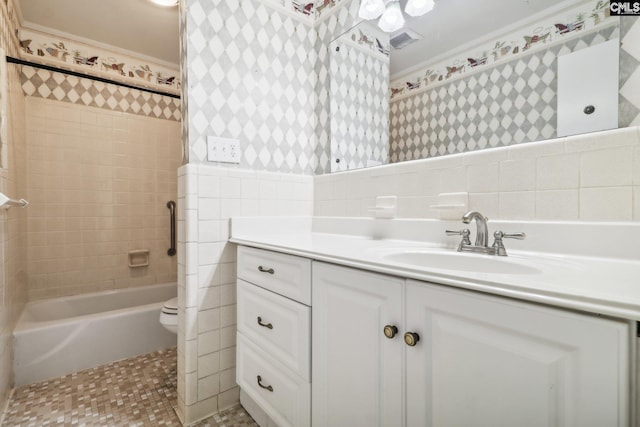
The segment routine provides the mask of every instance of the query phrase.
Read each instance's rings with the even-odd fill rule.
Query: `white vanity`
[[[456,252],[457,239],[444,236],[444,229],[457,226],[455,222],[420,220],[384,220],[321,218],[234,218],[231,241],[238,244],[238,315],[237,380],[242,390],[241,402],[261,425],[306,427],[407,426],[519,426],[631,427],[637,425],[637,322],[640,318],[640,254],[623,247],[622,236],[633,240],[640,231],[634,224],[589,226],[590,234],[582,236],[581,224],[489,222],[491,230],[526,231],[529,237],[525,242],[506,242],[509,258]],[[618,241],[616,248],[600,245]]]

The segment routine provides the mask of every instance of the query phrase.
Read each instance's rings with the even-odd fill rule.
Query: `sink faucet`
[[[527,236],[523,233],[514,233],[508,234],[501,231],[495,231],[494,236],[495,240],[492,246],[488,246],[488,228],[487,223],[488,219],[483,215],[476,211],[468,211],[462,218],[463,223],[468,224],[475,220],[476,224],[476,241],[472,246],[469,237],[470,231],[466,229],[458,231],[446,230],[446,235],[459,235],[463,237],[457,249],[458,252],[474,252],[500,256],[507,256],[506,250],[503,243],[503,238],[510,238],[522,240]]]
[[[476,225],[476,234],[475,247],[488,247],[488,233],[487,222],[488,218],[476,211],[468,211],[462,218],[463,223],[468,224],[475,219]]]

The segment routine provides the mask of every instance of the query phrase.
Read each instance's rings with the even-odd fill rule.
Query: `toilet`
[[[177,297],[169,300],[165,302],[161,310],[160,317],[160,322],[164,328],[173,333],[177,335],[177,320],[178,316],[177,301]]]

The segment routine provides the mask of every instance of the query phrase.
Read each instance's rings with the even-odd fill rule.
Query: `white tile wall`
[[[213,166],[189,164],[180,168],[178,175],[178,278],[179,290],[178,375],[179,413],[185,423],[190,423],[238,402],[239,390],[235,383],[236,310],[236,270],[235,245],[227,243],[229,235],[229,218],[233,216],[278,215],[312,215],[313,178],[309,176],[264,172]]]
[[[366,209],[374,204],[375,196],[398,195],[398,217],[439,218],[440,212],[429,207],[437,202],[438,193],[462,191],[469,192],[470,209],[479,210],[492,219],[615,221],[640,221],[640,128],[633,127],[622,129],[468,153],[315,177],[314,214],[324,216],[371,216]]]
[[[27,218],[27,271],[29,300],[176,281],[176,259],[167,255],[169,232],[167,201],[177,199],[176,170],[180,164],[180,125],[176,122],[36,97],[27,97],[25,107],[26,131],[26,197],[31,203],[25,211]],[[151,254],[149,268],[132,270],[127,265],[127,251],[141,248],[149,249]]]

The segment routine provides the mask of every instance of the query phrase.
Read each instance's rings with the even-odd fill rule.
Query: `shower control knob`
[[[385,336],[390,339],[394,338],[397,335],[398,331],[397,327],[392,325],[386,325],[383,330]]]
[[[407,345],[412,347],[416,345],[420,338],[418,334],[414,332],[408,332],[404,334],[404,340]]]

